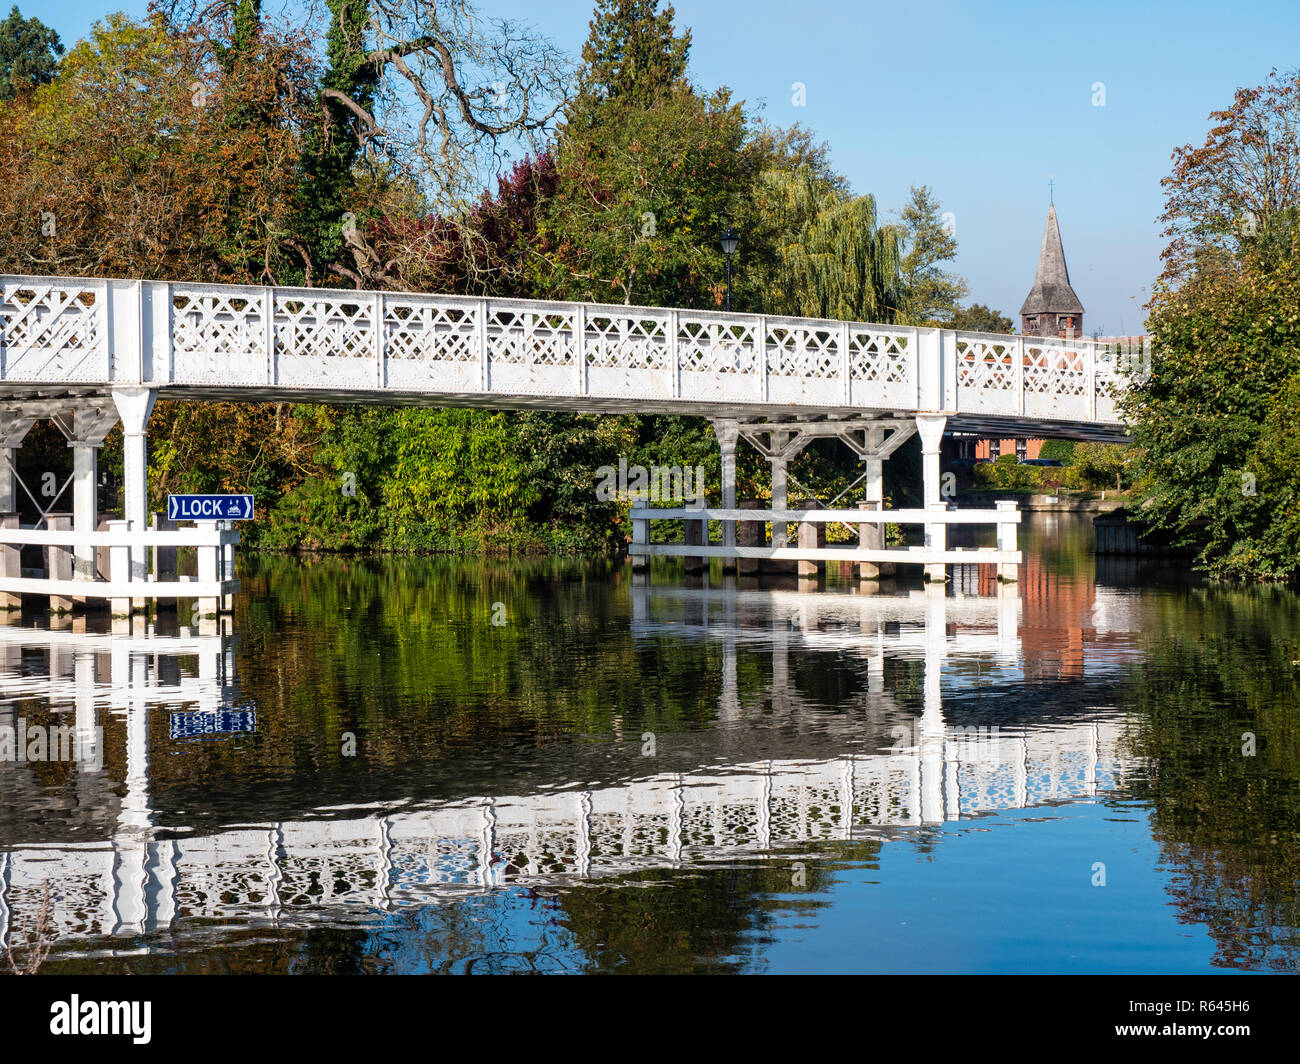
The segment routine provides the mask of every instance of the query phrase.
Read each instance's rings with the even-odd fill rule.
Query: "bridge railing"
[[[1023,556],[1017,547],[1017,529],[1022,517],[1014,501],[1000,501],[994,510],[950,509],[942,502],[925,509],[741,509],[702,507],[658,508],[635,506],[630,511],[633,535],[627,551],[631,557],[667,556],[694,559],[718,558],[819,564],[832,561],[879,564],[916,564],[930,568],[956,564],[996,564],[1000,576],[1013,581]],[[769,523],[773,530],[773,545],[751,544],[710,543],[709,521],[734,522],[760,532]],[[998,546],[989,548],[948,548],[946,527],[957,524],[995,526]],[[910,547],[871,546],[869,542],[883,544],[883,535],[870,535],[872,527],[888,524],[919,525],[925,529],[926,545]],[[651,522],[658,520],[683,521],[687,537],[684,543],[651,543]],[[856,527],[860,544],[828,545],[817,527],[839,522]],[[777,528],[798,524],[797,546],[777,544]]]
[[[17,607],[20,594],[50,596],[52,609],[70,609],[76,600],[108,601],[114,612],[128,613],[133,599],[196,599],[206,604],[210,613],[240,588],[234,574],[234,550],[240,541],[240,532],[220,524],[167,530],[131,530],[127,521],[109,521],[106,531],[79,531],[71,529],[71,517],[61,516],[48,528],[17,528],[17,514],[8,514],[0,522],[0,607]],[[31,545],[45,547],[45,576],[22,575],[20,548]],[[194,578],[182,576],[177,569],[177,548],[195,551],[197,572]]]
[[[1125,380],[1120,363],[1132,354],[1113,342],[1044,339],[873,324],[680,309],[380,292],[0,275],[0,383],[101,384],[125,383],[197,389],[264,388],[334,392],[568,397],[621,400],[671,400],[686,404],[777,404],[797,407],[950,411],[1077,421],[1117,421],[1112,401]]]

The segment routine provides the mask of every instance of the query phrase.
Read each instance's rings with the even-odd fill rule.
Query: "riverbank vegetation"
[[[724,87],[699,86],[690,73],[690,35],[657,0],[599,0],[578,63],[529,30],[476,14],[460,0],[323,0],[311,9],[324,17],[294,22],[257,0],[158,0],[142,22],[110,15],[67,51],[38,20],[13,13],[0,31],[0,202],[0,272],[445,292],[717,309],[724,303],[726,263],[716,237],[730,225],[741,233],[732,304],[743,311],[921,324],[1003,321],[987,307],[961,308],[965,283],[945,269],[957,245],[934,192],[919,186],[892,223],[871,195],[855,193],[808,130],[775,128]],[[626,504],[596,498],[601,465],[703,466],[715,498],[719,463],[711,427],[699,418],[164,402],[152,415],[150,489],[155,507],[169,491],[252,491],[259,505],[244,542],[269,548],[425,550],[607,549],[624,538]],[[791,466],[793,481],[829,498],[860,473],[859,464],[845,448],[812,446]],[[36,427],[19,457],[36,479],[68,458],[50,426]],[[768,494],[767,464],[741,448],[740,495]],[[889,464],[890,494],[900,503],[911,501],[899,487],[917,459],[906,451]],[[111,438],[102,468],[115,475]]]

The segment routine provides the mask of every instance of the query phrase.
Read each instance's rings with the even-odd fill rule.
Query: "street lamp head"
[[[725,255],[730,257],[737,251],[740,241],[739,235],[733,227],[728,226],[727,230],[721,235],[720,240],[721,247]]]

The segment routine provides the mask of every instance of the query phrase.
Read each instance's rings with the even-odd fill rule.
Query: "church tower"
[[[1073,339],[1083,335],[1083,307],[1070,284],[1054,205],[1049,208],[1034,285],[1021,308],[1021,331],[1023,335]]]

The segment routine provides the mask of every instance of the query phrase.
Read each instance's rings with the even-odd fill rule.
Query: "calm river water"
[[[1021,532],[1028,562],[1009,590],[971,566],[941,590],[902,580],[869,595],[835,578],[814,594],[787,583],[703,585],[665,567],[642,585],[617,561],[241,558],[243,589],[221,631],[198,632],[167,621],[113,636],[93,618],[54,627],[31,612],[0,627],[0,729],[15,737],[0,765],[0,930],[20,933],[36,919],[47,883],[56,938],[43,972],[1118,972],[1295,971],[1300,960],[1297,901],[1300,872],[1300,597],[1288,590],[1210,588],[1181,573],[1093,557],[1089,519],[1038,514]]]

